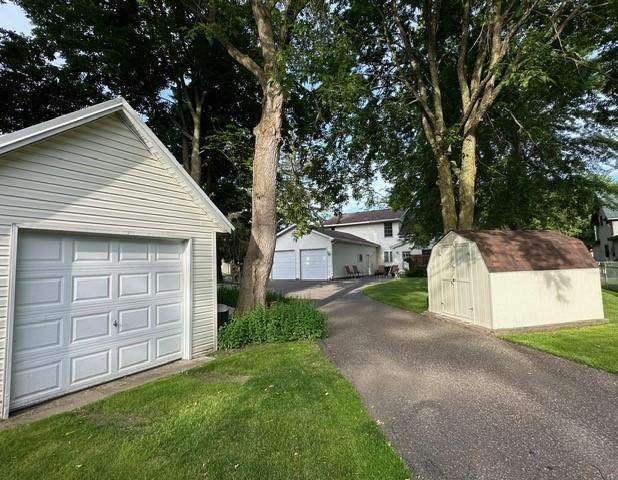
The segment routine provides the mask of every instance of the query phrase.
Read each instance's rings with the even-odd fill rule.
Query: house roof
[[[612,195],[601,199],[602,204],[601,208],[607,220],[618,220],[618,195]]]
[[[221,231],[228,232],[234,229],[230,222],[182,167],[173,155],[132,108],[121,96],[108,101],[57,117],[51,120],[7,134],[0,136],[0,155],[4,154],[22,147],[115,113],[121,114],[128,122],[130,126],[136,134],[145,144],[155,157],[170,167],[173,173],[181,183],[185,185],[189,193],[197,204],[213,215]]]
[[[506,272],[598,268],[597,264],[582,241],[555,231],[543,230],[456,230],[455,233],[474,242],[478,247],[489,272]]]
[[[350,243],[362,244],[372,246],[379,246],[377,244],[355,235],[343,232],[333,230],[326,228],[317,228],[313,230],[317,232],[332,238],[333,240],[340,241]]]
[[[334,216],[324,222],[325,226],[345,225],[350,224],[379,222],[400,220],[406,211],[402,210],[394,211],[390,209],[381,209],[379,210],[373,210],[361,212],[345,213],[339,216]]]

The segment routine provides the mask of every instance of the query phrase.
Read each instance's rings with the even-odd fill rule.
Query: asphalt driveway
[[[375,302],[361,294],[360,289],[366,280],[327,283],[275,282],[272,286],[284,292],[315,299],[330,318],[329,338],[324,342],[326,350],[345,376],[353,382],[370,412],[420,479],[598,479],[603,480],[618,479],[618,376],[596,370],[520,346],[513,345],[460,325],[417,315]]]

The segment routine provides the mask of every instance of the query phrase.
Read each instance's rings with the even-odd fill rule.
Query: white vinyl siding
[[[178,173],[157,158],[119,114],[116,113],[0,156],[0,377],[4,376],[5,365],[10,226],[14,223],[32,228],[168,238],[191,238],[193,254],[192,270],[192,355],[196,356],[216,349],[216,289],[214,259],[216,219],[200,207],[189,187],[179,180]],[[4,395],[0,390],[0,413]],[[5,379],[0,378],[0,388]]]

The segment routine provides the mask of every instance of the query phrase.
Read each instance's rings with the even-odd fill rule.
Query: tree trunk
[[[190,174],[194,181],[201,187],[202,185],[202,169],[200,153],[201,127],[202,112],[203,102],[200,101],[195,107],[195,109],[192,113],[193,125],[193,131],[191,144],[190,167]]]
[[[450,156],[446,153],[442,152],[437,154],[438,184],[440,195],[442,219],[443,221],[443,229],[445,233],[456,228],[457,228],[457,217],[455,201],[455,197],[453,189],[452,173],[450,163]]]
[[[462,229],[472,229],[474,220],[475,196],[476,164],[476,131],[473,129],[466,134],[463,140],[462,149],[461,168],[459,178],[459,201],[460,205],[458,227]]]
[[[282,116],[284,99],[281,87],[277,81],[270,79],[264,87],[261,120],[254,130],[255,138],[255,151],[253,167],[252,218],[251,234],[243,265],[237,309],[241,312],[252,310],[257,306],[265,304],[267,283],[273,261],[276,237],[276,176],[281,138]]]
[[[188,144],[187,139],[186,139],[183,134],[182,143],[182,156],[183,166],[188,173],[190,174],[191,172],[191,168],[189,152]]]

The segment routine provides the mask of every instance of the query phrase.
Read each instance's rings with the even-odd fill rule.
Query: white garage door
[[[317,249],[313,250],[301,250],[300,254],[301,256],[301,278],[304,280],[326,280],[328,277],[327,250],[325,249]]]
[[[272,271],[272,279],[296,279],[296,259],[294,250],[288,251],[275,251],[274,255]]]
[[[11,375],[11,408],[17,408],[180,358],[182,354],[184,281],[183,274],[183,242],[174,242],[47,233],[19,233],[13,351]]]

